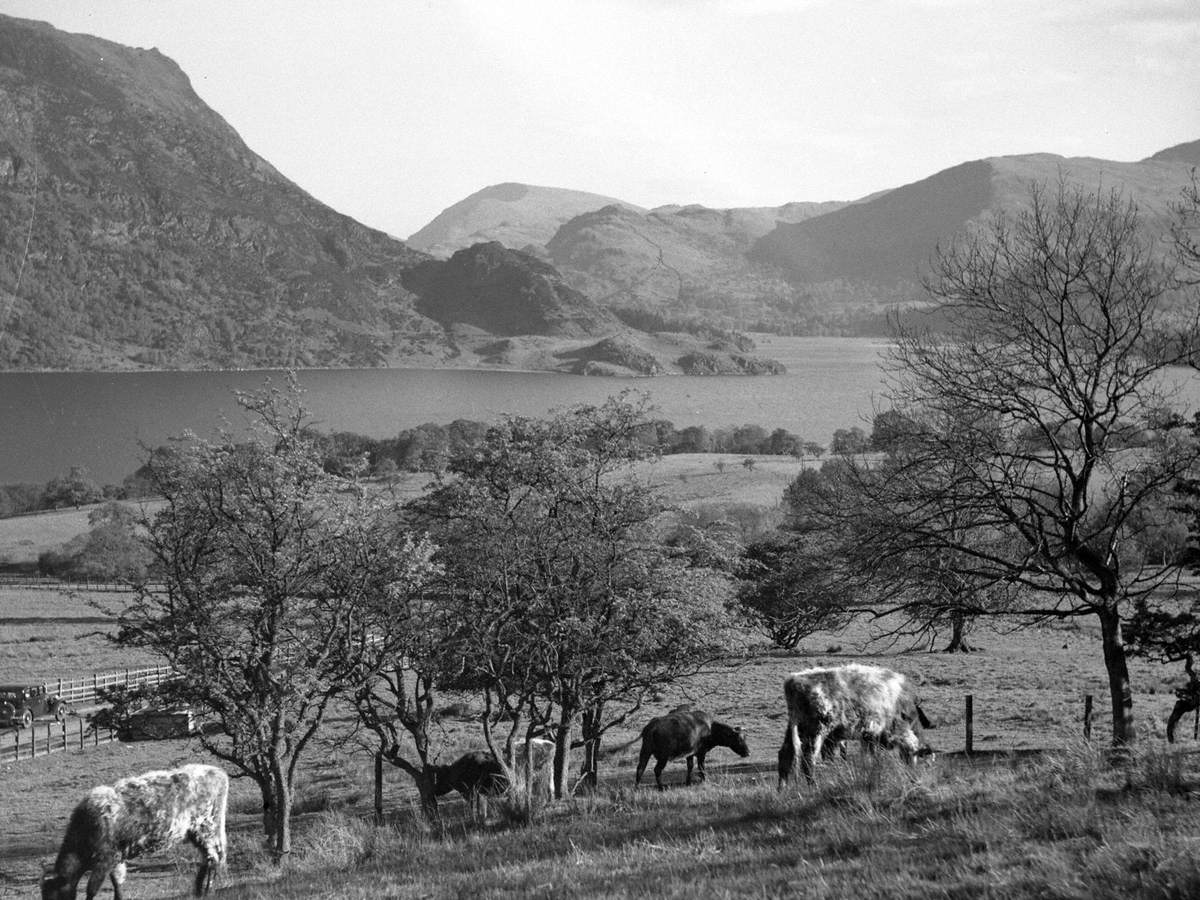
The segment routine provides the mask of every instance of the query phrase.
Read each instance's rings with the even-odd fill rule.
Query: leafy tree
[[[178,673],[162,689],[168,701],[190,706],[220,723],[220,732],[199,737],[206,749],[253,780],[261,792],[268,844],[279,858],[291,850],[291,808],[297,765],[318,732],[335,697],[354,690],[396,660],[408,642],[411,619],[394,613],[429,575],[429,546],[394,533],[386,505],[322,468],[322,456],[305,431],[305,415],[292,395],[273,389],[237,398],[258,419],[251,440],[238,444],[229,436],[183,444],[176,453],[151,456],[150,476],[165,505],[146,525],[149,547],[164,585],[141,587],[120,621],[118,644],[152,650]]]
[[[0,485],[0,518],[10,517],[41,508],[43,487],[35,484],[17,484]]]
[[[737,602],[751,624],[782,649],[794,649],[803,638],[817,631],[844,627],[851,615],[851,597],[847,596],[845,586],[849,583],[830,562],[835,558],[827,541],[814,533],[800,537],[777,533],[751,543],[743,552],[742,583],[737,595]]]
[[[81,466],[72,466],[66,475],[57,476],[47,483],[43,493],[43,507],[48,508],[58,508],[66,506],[78,508],[82,505],[98,502],[102,497],[102,489],[90,476],[87,469]]]
[[[1173,280],[1142,231],[1138,210],[1116,194],[1095,194],[1060,184],[1055,192],[1033,187],[1028,208],[966,235],[936,257],[929,293],[943,304],[947,334],[902,333],[892,357],[891,401],[916,426],[886,478],[865,458],[845,456],[846,471],[857,494],[853,570],[885,579],[901,566],[946,567],[973,586],[961,605],[970,613],[1017,615],[1026,622],[1091,615],[1099,622],[1111,700],[1114,744],[1134,742],[1132,698],[1121,625],[1132,607],[1152,601],[1168,574],[1135,550],[1149,519],[1140,513],[1161,502],[1198,460],[1197,441],[1182,428],[1156,428],[1150,418],[1166,405],[1159,376],[1164,367],[1189,359],[1188,341],[1180,341],[1158,310]],[[1006,589],[993,599],[988,586],[1020,588],[1017,598]],[[1134,430],[1143,436],[1145,446],[1127,450]]]
[[[885,452],[898,449],[908,431],[913,427],[907,418],[900,412],[896,410],[885,410],[876,414],[873,419],[873,426],[869,441],[870,449]]]
[[[567,760],[577,729],[585,752],[584,778],[594,782],[602,734],[639,708],[647,694],[709,662],[719,651],[708,626],[720,608],[697,608],[686,593],[686,555],[674,556],[656,539],[653,527],[665,507],[652,489],[634,477],[629,465],[649,452],[637,437],[646,419],[642,407],[621,398],[597,406],[580,406],[546,419],[511,418],[490,429],[484,443],[472,453],[450,459],[447,477],[428,495],[412,503],[412,513],[440,548],[436,558],[445,571],[438,588],[455,610],[459,629],[452,639],[461,660],[462,685],[482,691],[486,705],[485,734],[498,759],[512,758],[498,747],[492,728],[509,721],[506,748],[516,739],[543,734],[555,740],[554,787],[559,797],[570,791]]]
[[[865,452],[869,447],[868,439],[862,428],[855,426],[849,429],[837,429],[834,433],[830,447],[830,452],[836,454],[851,454]]]

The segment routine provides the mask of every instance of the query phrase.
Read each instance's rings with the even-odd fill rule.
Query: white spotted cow
[[[792,673],[783,681],[788,713],[788,724],[778,762],[780,786],[788,781],[798,755],[805,778],[812,783],[814,762],[818,755],[832,758],[835,745],[844,754],[844,741],[857,735],[868,748],[897,746],[906,762],[933,752],[923,738],[923,728],[933,727],[919,706],[912,683],[902,674],[882,667],[848,663],[839,667],[814,668]]]
[[[209,892],[215,869],[225,864],[227,846],[225,826],[229,778],[220,767],[192,763],[170,771],[153,771],[119,780],[114,785],[94,787],[73,810],[55,865],[48,868],[42,879],[43,900],[72,900],[84,873],[90,872],[85,897],[92,900],[108,877],[111,881],[115,900],[121,900],[127,858],[164,851],[186,839],[204,853],[193,887],[196,897]]]

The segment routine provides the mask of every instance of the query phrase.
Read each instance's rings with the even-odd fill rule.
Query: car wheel
[[[33,716],[32,711],[26,708],[21,711],[19,720],[21,728],[28,728],[32,726],[33,722]]]
[[[65,720],[69,712],[65,704],[59,703],[54,709],[53,714],[56,721],[60,723]]]

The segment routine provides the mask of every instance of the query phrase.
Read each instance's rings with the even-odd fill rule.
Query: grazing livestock
[[[485,805],[487,796],[499,796],[507,790],[508,784],[503,768],[488,750],[468,751],[450,765],[435,765],[430,767],[434,775],[434,792],[436,796],[441,796],[457,790],[471,805]]]
[[[654,774],[658,789],[663,790],[661,774],[669,760],[686,757],[687,769],[686,784],[692,784],[693,759],[701,781],[705,778],[704,764],[707,753],[716,747],[728,747],[744,758],[750,754],[741,729],[713,720],[704,712],[686,707],[678,707],[665,715],[651,719],[641,732],[642,743],[635,778],[635,785],[639,785],[651,755],[656,759]]]
[[[468,751],[450,765],[435,765],[430,767],[434,775],[434,794],[439,797],[457,790],[468,802],[486,815],[486,798],[503,795],[508,789],[509,783],[502,766],[488,750]],[[534,794],[549,796],[552,787],[549,775],[554,748],[553,741],[536,738],[529,742],[521,741],[515,743],[513,750],[514,759],[513,766],[518,775],[524,773],[530,745],[533,751]]]
[[[225,864],[227,848],[225,826],[229,779],[221,768],[193,763],[170,771],[154,771],[116,781],[116,785],[94,787],[73,810],[56,862],[43,876],[42,891],[43,900],[69,900],[74,897],[84,872],[90,872],[85,897],[93,900],[107,876],[111,881],[115,900],[121,900],[127,859],[168,849],[186,839],[203,852],[203,858],[193,884],[196,897],[208,893],[216,868]]]
[[[832,757],[831,744],[836,744],[844,754],[846,737],[858,734],[867,748],[897,746],[906,761],[933,752],[923,740],[922,729],[932,726],[917,702],[914,690],[904,675],[882,667],[850,664],[839,667],[811,669],[791,674],[785,679],[784,688],[789,720],[778,762],[780,787],[788,780],[798,754],[805,777],[812,783],[814,762],[817,755]]]

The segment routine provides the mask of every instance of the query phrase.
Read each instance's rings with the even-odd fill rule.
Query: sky
[[[0,11],[139,47],[155,47],[180,64],[199,95],[234,127],[250,147],[316,198],[365,223],[403,239],[456,201],[490,184],[513,181],[596,192],[648,207],[677,202],[722,207],[855,198],[920,179],[968,159],[1035,152],[1131,161],[1200,136],[1200,3],[1192,0],[517,0],[0,0]]]

